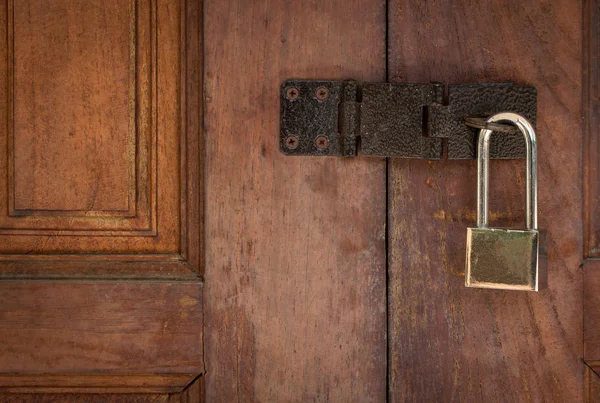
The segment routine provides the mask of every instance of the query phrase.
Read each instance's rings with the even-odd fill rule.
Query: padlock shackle
[[[511,123],[518,127],[522,133],[525,139],[526,149],[526,224],[528,229],[538,229],[537,212],[537,157],[536,136],[532,125],[527,119],[520,115],[510,112],[502,112],[494,115],[487,119],[487,123],[504,122]],[[477,217],[477,226],[480,228],[488,228],[489,167],[490,157],[489,158],[490,142],[493,131],[488,129],[481,129],[478,141],[478,172]]]

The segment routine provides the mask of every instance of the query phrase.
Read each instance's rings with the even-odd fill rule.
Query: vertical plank
[[[472,161],[392,161],[389,171],[389,312],[390,334],[389,391],[390,401],[583,401],[582,338],[582,277],[580,269],[582,245],[581,206],[581,4],[570,0],[517,2],[507,0],[475,3],[468,0],[439,0],[424,2],[391,0],[389,19],[389,74],[393,81],[461,83],[509,80],[538,87],[539,191],[540,226],[549,230],[549,289],[538,294],[470,289],[464,288],[464,268],[466,227],[475,225],[476,164]],[[492,164],[492,224],[498,226],[523,225],[524,170],[522,161],[499,161]]]
[[[381,159],[285,158],[278,150],[279,87],[285,78],[353,78],[376,81],[385,79],[385,2],[381,0],[283,1],[207,0],[205,10],[205,125],[207,140],[206,277],[206,401],[362,401],[382,401],[385,397],[386,362],[385,271],[385,165]]]
[[[204,378],[202,376],[198,378],[180,393],[177,395],[171,395],[171,399],[170,402],[175,403],[200,403],[204,402]]]
[[[585,403],[596,403],[600,402],[600,378],[595,371],[586,366],[584,370],[585,370],[584,378],[585,386]]]
[[[583,22],[584,26],[583,91],[584,131],[584,176],[585,214],[584,218],[585,232],[585,247],[584,252],[587,258],[584,264],[584,304],[583,308],[584,318],[584,352],[583,357],[587,365],[586,380],[586,402],[600,402],[600,379],[597,375],[600,371],[600,262],[598,258],[600,250],[598,246],[600,227],[598,218],[600,207],[598,202],[600,165],[600,144],[599,140],[600,100],[600,2],[596,0],[583,0],[584,14]]]
[[[583,60],[583,112],[584,144],[583,148],[585,188],[584,187],[585,223],[585,258],[600,258],[600,139],[600,7],[600,0],[583,0],[584,43]]]
[[[594,260],[588,260],[584,265],[584,303],[583,307],[584,315],[584,352],[583,357],[590,367],[600,370],[600,261]]]

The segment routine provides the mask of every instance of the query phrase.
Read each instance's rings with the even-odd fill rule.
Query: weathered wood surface
[[[0,393],[0,400],[4,403],[103,403],[107,402],[116,403],[200,403],[204,401],[203,384],[202,378],[199,378],[184,390],[178,393],[130,393],[126,392],[109,394],[103,393],[94,394],[90,393],[63,393],[31,394],[33,393],[24,394]]]
[[[585,396],[585,403],[596,403],[600,402],[600,378],[596,372],[590,368],[586,367],[584,368]]]
[[[132,389],[175,392],[181,390],[203,371],[202,352],[202,285],[193,283],[115,282],[92,283],[2,282],[0,286],[1,295],[0,324],[0,386],[2,390],[16,392],[34,389],[50,391],[77,390],[91,391]]]
[[[392,161],[389,171],[389,391],[390,401],[558,401],[571,402],[583,400],[582,336],[582,238],[581,89],[582,9],[579,3],[568,0],[520,3],[509,1],[480,2],[440,0],[425,2],[391,0],[389,20],[389,73],[391,81],[460,83],[510,80],[536,86],[538,90],[539,200],[540,226],[549,230],[549,289],[538,294],[468,289],[464,287],[465,242],[466,228],[475,224],[476,164],[472,161]],[[500,226],[524,224],[524,163],[520,161],[499,161],[492,164],[492,224]]]
[[[597,376],[600,372],[600,260],[597,259],[600,251],[599,243],[600,224],[598,213],[600,206],[598,202],[600,166],[600,143],[598,137],[600,130],[598,126],[600,118],[600,4],[597,0],[585,0],[584,5],[584,60],[583,93],[584,123],[584,152],[585,194],[585,214],[584,218],[585,232],[585,247],[584,252],[588,258],[583,264],[584,274],[584,352],[583,357],[588,367],[587,383],[588,401],[593,402],[600,401],[600,381]]]
[[[120,270],[118,265],[103,266],[97,255],[136,256],[141,263],[127,272],[130,277],[144,276],[144,262],[161,260],[166,267],[176,255],[195,273],[201,272],[201,235],[203,175],[200,96],[202,59],[200,54],[201,10],[199,1],[60,1],[50,4],[32,1],[8,2],[0,10],[0,24],[7,26],[0,37],[7,45],[0,48],[0,90],[8,100],[0,106],[0,144],[7,151],[0,154],[0,176],[7,186],[0,186],[0,270],[3,277],[61,277],[77,277],[77,270],[85,271],[87,277],[114,276],[110,269]],[[53,258],[66,264],[45,267],[40,274],[37,269]],[[83,264],[71,271],[70,259]],[[17,267],[9,263],[16,260],[26,263]]]
[[[171,395],[165,394],[112,394],[110,397],[105,394],[23,394],[19,395],[9,394],[0,395],[0,397],[4,403],[104,403],[108,402],[115,403],[174,403],[179,401]]]
[[[385,399],[386,366],[385,267],[385,162],[373,159],[309,158],[286,158],[278,151],[279,85],[287,78],[353,78],[376,81],[385,80],[385,4],[384,0],[282,1],[208,0],[205,6],[205,84],[207,155],[207,184],[206,225],[207,249],[205,303],[206,401],[286,401],[380,402]]]
[[[584,198],[585,211],[584,220],[585,240],[585,257],[593,259],[600,257],[600,137],[600,6],[600,2],[596,0],[584,0],[583,25],[583,37],[584,41],[583,56],[583,117],[584,139],[583,147],[584,169]]]
[[[587,364],[591,368],[595,370],[600,374],[600,261],[595,260],[593,261],[587,261],[584,265],[584,304],[583,308],[584,312],[584,350],[583,357]]]
[[[0,8],[0,76],[0,94],[7,102],[0,103],[0,178],[0,340],[0,392],[51,392],[129,393],[137,392],[179,393],[204,370],[202,355],[202,259],[203,139],[201,135],[201,2],[197,0],[66,0],[48,1],[5,1]],[[10,395],[0,398],[62,401],[64,395]],[[90,398],[112,400],[111,395]]]

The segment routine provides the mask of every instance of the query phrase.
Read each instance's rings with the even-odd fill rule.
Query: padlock
[[[478,145],[477,228],[468,228],[467,237],[465,281],[467,287],[535,291],[542,289],[546,286],[545,249],[545,232],[537,229],[537,158],[535,133],[531,124],[523,117],[515,113],[505,112],[496,114],[488,119],[488,123],[501,122],[508,122],[517,126],[525,137],[526,151],[526,229],[488,228],[489,153],[492,130],[482,129],[479,134]]]

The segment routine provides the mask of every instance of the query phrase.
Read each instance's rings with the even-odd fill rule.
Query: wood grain
[[[584,304],[583,308],[584,316],[584,359],[591,368],[597,370],[600,374],[600,261],[593,260],[587,260],[584,265]]]
[[[600,257],[600,193],[600,67],[600,3],[596,0],[586,0],[583,2],[584,12],[583,16],[584,30],[583,89],[584,139],[583,147],[584,165],[584,192],[585,214],[584,218],[585,240],[585,257],[596,258]]]
[[[62,230],[63,235],[76,235],[82,231],[117,231],[156,232],[156,205],[152,189],[156,187],[156,175],[151,171],[156,162],[157,125],[153,122],[152,97],[156,97],[156,68],[156,23],[151,17],[158,9],[155,1],[107,2],[56,2],[50,7],[38,2],[8,2],[6,14],[2,13],[0,20],[7,25],[7,46],[3,49],[9,62],[4,66],[8,84],[6,110],[7,115],[6,135],[2,139],[7,145],[7,171],[2,170],[2,176],[7,176],[7,186],[0,198],[7,198],[8,216],[2,219],[1,233],[16,235],[24,232]]]
[[[0,92],[7,99],[0,111],[5,130],[0,131],[0,141],[9,153],[0,153],[0,175],[8,185],[0,187],[0,254],[183,253],[183,242],[189,243],[188,234],[200,234],[184,227],[200,220],[201,178],[199,120],[200,78],[199,19],[193,24],[187,13],[189,5],[181,0],[96,2],[96,8],[83,1],[55,2],[47,11],[43,3],[6,1],[0,9],[0,24],[12,29],[0,30],[0,40],[8,45],[0,48],[0,75],[8,78],[0,81]],[[113,65],[115,77],[102,73]],[[112,42],[110,47],[97,46],[99,42]],[[196,253],[194,267],[199,270],[199,257]],[[98,31],[106,31],[106,36],[98,37]],[[47,112],[37,104],[49,105]],[[106,18],[117,13],[120,18]]]
[[[181,401],[177,395],[161,394],[113,394],[109,397],[104,394],[21,394],[17,395],[11,394],[0,394],[3,402],[8,403],[104,403],[108,402],[115,403],[172,403]]]
[[[175,393],[140,393],[123,390],[119,392],[107,394],[105,393],[36,393],[0,393],[0,400],[4,403],[87,403],[103,402],[128,403],[199,403],[203,401],[204,392],[203,391],[204,377],[198,377],[182,390]]]
[[[600,377],[591,368],[585,367],[584,381],[585,383],[585,403],[596,403],[600,402]]]
[[[109,395],[124,393],[177,393],[184,390],[198,374],[139,374],[135,375],[123,374],[112,374],[108,373],[100,374],[89,373],[83,374],[69,373],[53,374],[0,375],[1,392],[20,394],[29,394],[32,390],[37,394],[61,394],[66,393],[105,394],[109,400]]]
[[[52,282],[1,282],[2,300],[0,326],[3,342],[0,346],[0,355],[2,359],[1,373],[6,374],[40,373],[45,374],[74,372],[79,373],[102,371],[127,374],[150,373],[196,373],[201,363],[201,336],[202,330],[201,291],[202,285],[193,283],[127,282],[70,283]]]
[[[584,136],[585,178],[584,184],[585,196],[585,214],[584,218],[585,232],[585,247],[584,252],[588,258],[584,263],[584,359],[588,367],[588,401],[600,401],[600,382],[596,375],[600,374],[600,262],[597,258],[600,250],[598,243],[599,239],[600,227],[598,219],[598,193],[600,189],[598,185],[598,177],[600,170],[600,143],[598,142],[600,114],[600,47],[600,3],[596,0],[585,0],[584,5],[584,60],[583,79]]]
[[[14,137],[14,207],[21,210],[43,210],[128,211],[130,199],[130,183],[135,171],[134,161],[130,156],[136,152],[128,149],[130,145],[135,146],[134,126],[130,128],[130,105],[134,105],[135,99],[130,99],[130,91],[135,95],[135,77],[129,73],[135,70],[136,2],[118,1],[63,1],[55,1],[50,5],[32,1],[9,1],[9,29],[12,66]],[[79,173],[75,182],[70,175],[63,174],[77,165]],[[55,141],[62,146],[47,153],[47,145]],[[100,164],[105,167],[102,171],[97,170]]]
[[[59,176],[56,180],[72,183],[68,190],[50,194],[35,185],[37,179],[26,180],[37,196],[62,199],[62,210],[48,210],[30,197],[25,197],[30,209],[17,210],[10,185],[0,187],[0,237],[0,277],[19,279],[35,277],[48,278],[101,278],[188,278],[201,274],[203,254],[201,230],[203,194],[203,150],[201,96],[202,77],[201,32],[201,5],[199,1],[172,0],[164,2],[145,1],[108,2],[93,8],[83,2],[56,2],[49,8],[47,17],[42,18],[45,8],[35,2],[7,2],[0,10],[0,22],[12,26],[8,36],[0,31],[9,46],[1,48],[8,59],[15,59],[14,65],[0,57],[0,72],[15,76],[10,88],[0,79],[0,91],[26,109],[22,93],[44,98],[38,102],[53,106],[51,114],[40,110],[33,120],[49,118],[48,122],[32,122],[27,113],[15,120],[26,126],[11,136],[0,130],[0,138],[8,147],[23,135],[22,145],[12,158],[0,152],[0,174],[10,184],[11,173]],[[103,192],[119,200],[121,182],[134,184],[131,211],[98,210],[93,203],[81,204],[83,199],[96,198]],[[117,83],[119,88],[132,86],[133,98],[125,99],[129,113],[102,110],[108,98],[117,109],[121,97],[112,93]],[[99,102],[85,104],[85,113],[64,106],[90,94]],[[73,151],[63,140],[64,129],[62,125],[81,126],[73,140]],[[134,178],[110,174],[108,167],[128,166],[133,161]],[[87,146],[106,148],[117,153],[127,148],[131,139],[134,147],[122,155],[103,158],[102,152]],[[122,74],[124,81],[101,75],[106,63],[114,67],[114,74]],[[87,180],[86,170],[102,173],[97,180],[108,182],[101,186]],[[109,55],[96,45],[99,40],[112,42]],[[59,80],[52,74],[60,63],[68,64]],[[60,176],[49,166],[49,161],[61,161]],[[132,255],[149,257],[140,263],[132,265],[130,259]],[[116,8],[124,12],[120,18],[106,19]],[[93,28],[98,25],[107,34],[99,39]],[[28,125],[43,131],[44,136],[37,136]],[[74,161],[81,158],[87,160],[84,168]],[[42,180],[43,186],[64,187]],[[10,108],[2,109],[8,123]],[[93,57],[102,57],[102,63],[93,63]],[[96,258],[109,256],[110,264]],[[119,139],[103,139],[103,134]],[[33,152],[41,144],[44,149]],[[13,67],[21,72],[12,74]],[[95,24],[85,24],[91,18]],[[62,158],[65,151],[70,159]]]
[[[286,402],[323,401],[364,402],[385,400],[386,361],[385,350],[385,163],[379,159],[287,158],[278,151],[279,87],[286,78],[353,78],[375,81],[385,80],[385,1],[370,0],[296,1],[292,2],[235,0],[225,1],[208,0],[205,4],[205,124],[207,140],[207,187],[206,220],[207,248],[205,310],[206,317],[205,358],[207,364],[206,401],[277,401]]]
[[[469,289],[464,287],[464,268],[466,227],[475,225],[476,165],[473,161],[392,161],[389,170],[389,391],[390,401],[583,401],[582,337],[582,273],[580,269],[582,245],[581,128],[581,51],[582,47],[581,4],[566,0],[519,3],[508,1],[482,2],[440,0],[428,2],[391,1],[389,19],[389,73],[392,81],[461,83],[509,80],[536,86],[538,90],[539,216],[540,226],[549,230],[549,289],[538,294]],[[524,222],[524,170],[522,161],[500,161],[492,163],[492,226],[522,226]]]
[[[203,348],[202,282],[203,250],[202,244],[203,156],[200,109],[202,77],[200,0],[138,0],[111,2],[58,1],[50,3],[6,1],[0,8],[0,22],[15,29],[0,32],[4,55],[15,54],[14,88],[9,89],[7,80],[0,80],[0,91],[8,99],[13,89],[16,109],[23,108],[17,115],[14,137],[0,130],[1,141],[7,146],[18,137],[22,143],[14,149],[15,165],[6,153],[0,153],[0,175],[10,184],[10,168],[34,179],[19,179],[10,202],[6,186],[0,187],[0,256],[0,401],[140,401],[199,402],[202,394]],[[0,75],[12,76],[10,58],[0,58]],[[74,143],[65,142],[65,126],[77,128]],[[136,128],[134,150],[128,148],[132,117]],[[132,114],[130,93],[113,93],[124,88],[130,91],[133,83],[135,94]],[[122,211],[124,198],[134,203],[131,212]],[[133,182],[135,195],[123,196],[123,187],[130,191]],[[5,105],[0,115],[12,123]],[[88,170],[102,173],[88,181]],[[122,173],[134,169],[133,181]],[[37,105],[34,112],[28,110],[30,100]],[[68,106],[83,99],[88,100],[72,108]],[[119,19],[106,17],[119,12]],[[65,76],[52,76],[59,69]],[[50,168],[49,161],[61,161]],[[111,74],[101,75],[112,66]],[[128,114],[121,111],[124,101]],[[22,191],[31,184],[34,190]]]
[[[47,390],[52,388],[94,390],[126,387],[130,390],[161,390],[175,391],[183,389],[194,377],[203,372],[202,353],[202,285],[195,283],[134,282],[57,283],[41,282],[0,282],[0,332],[2,339],[0,346],[0,389],[19,390],[40,388]]]
[[[182,201],[180,211],[181,229],[180,233],[181,255],[193,272],[202,275],[204,270],[204,252],[205,234],[204,230],[205,190],[205,133],[203,129],[203,79],[204,52],[203,45],[203,0],[181,0],[181,20],[180,24],[181,34],[181,95],[182,101],[180,131],[181,137],[180,150],[181,148],[180,188]]]

